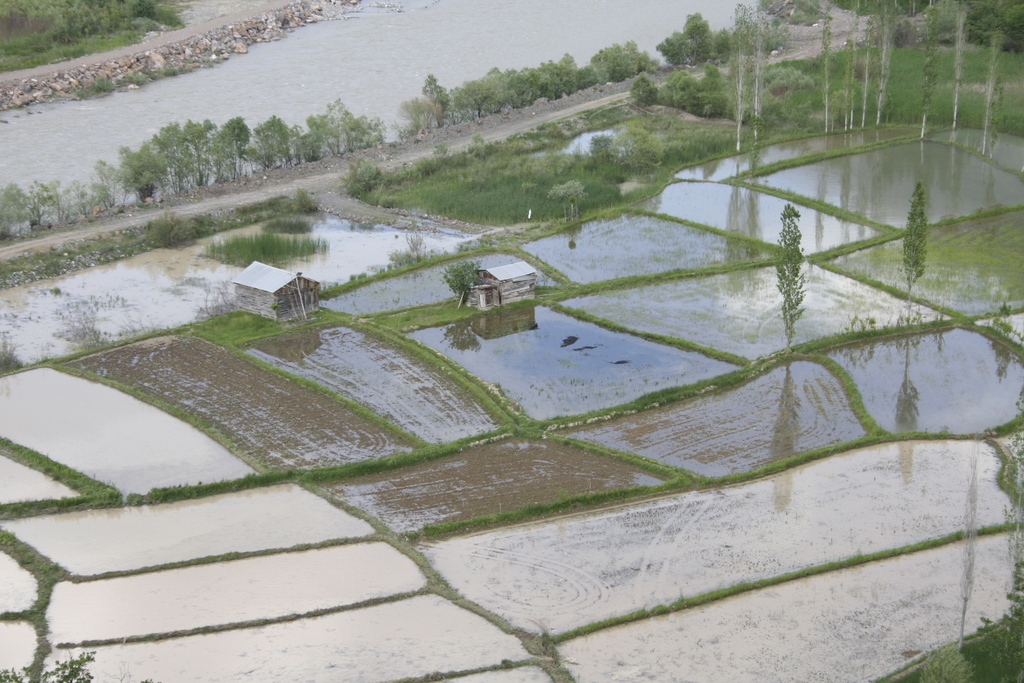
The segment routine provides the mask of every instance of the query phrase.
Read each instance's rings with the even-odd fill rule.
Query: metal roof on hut
[[[484,310],[516,301],[534,298],[538,271],[528,263],[520,261],[512,264],[478,270],[479,283],[472,288],[469,295],[469,304],[479,309]]]
[[[319,282],[303,276],[301,272],[294,273],[256,261],[252,263],[232,281],[235,286],[236,302],[239,309],[277,320],[284,320],[297,317],[305,318],[310,313],[319,309]]]

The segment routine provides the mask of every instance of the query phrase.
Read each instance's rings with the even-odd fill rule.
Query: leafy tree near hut
[[[783,226],[780,237],[781,252],[776,263],[777,287],[783,298],[782,314],[786,337],[787,349],[791,347],[796,323],[804,312],[802,305],[805,295],[806,278],[802,270],[804,258],[801,246],[802,237],[797,222],[800,217],[799,213],[790,203],[784,207],[781,217]]]
[[[927,220],[925,212],[926,197],[922,182],[918,181],[912,196],[903,243],[901,270],[907,284],[908,302],[911,295],[912,288],[916,282],[924,274],[926,255],[926,238]]]
[[[557,185],[551,188],[548,194],[548,199],[559,200],[563,202],[563,211],[565,220],[573,220],[579,217],[580,213],[579,208],[579,202],[587,196],[583,183],[577,180],[571,180],[561,184]]]
[[[465,296],[476,283],[481,265],[479,261],[462,261],[445,267],[442,274],[442,279],[446,285],[460,301],[460,305]]]

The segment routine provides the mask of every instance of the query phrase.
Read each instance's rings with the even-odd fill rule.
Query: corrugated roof
[[[499,280],[507,280],[534,274],[536,274],[536,269],[525,262],[521,261],[512,264],[484,269],[488,273]]]
[[[231,282],[267,292],[274,293],[293,280],[297,276],[287,271],[255,261]]]

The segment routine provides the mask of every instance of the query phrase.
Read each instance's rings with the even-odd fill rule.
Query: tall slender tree
[[[923,93],[922,112],[921,139],[925,137],[928,115],[930,110],[937,77],[937,69],[936,65],[937,55],[937,27],[936,12],[930,12],[926,20],[926,39],[925,62],[922,74],[922,89]]]
[[[880,124],[887,93],[887,86],[890,72],[891,60],[895,45],[895,34],[897,19],[895,4],[892,0],[882,0],[877,13],[878,67],[878,86],[876,94],[876,125]]]
[[[963,78],[964,55],[966,40],[966,25],[967,9],[965,5],[961,4],[957,8],[956,21],[956,34],[954,52],[954,95],[952,128],[955,135],[957,129],[961,86]]]
[[[961,611],[959,629],[958,649],[962,651],[963,647],[967,610],[973,589],[976,550],[977,542],[977,518],[978,484],[977,473],[980,443],[976,436],[973,446],[971,457],[968,462],[969,467],[964,522],[964,536],[962,549],[963,569],[961,577],[960,605]]]
[[[867,106],[871,80],[871,68],[874,50],[873,44],[877,30],[877,17],[871,16],[868,21],[867,38],[865,41],[863,53],[863,70],[862,105],[861,128],[866,127]]]
[[[803,271],[804,258],[801,245],[802,236],[797,221],[801,214],[790,204],[786,204],[781,214],[782,228],[780,239],[781,252],[776,263],[777,287],[783,298],[782,307],[782,315],[786,337],[787,349],[791,348],[796,323],[804,312],[802,305],[805,295],[806,280]]]
[[[916,282],[924,273],[926,256],[926,238],[927,220],[925,208],[926,200],[923,184],[919,179],[912,196],[902,248],[902,260],[901,269],[907,285],[908,307],[910,301],[912,288]]]
[[[741,151],[742,133],[742,127],[746,105],[746,95],[747,87],[746,78],[751,49],[752,21],[750,9],[747,5],[736,5],[733,38],[733,50],[731,70],[734,88],[734,105],[736,125],[736,152]]]
[[[821,56],[822,60],[825,133],[829,132],[831,119],[830,98],[830,78],[832,55],[831,45],[832,41],[831,21],[832,21],[831,15],[826,12],[822,19],[822,31]]]
[[[986,102],[983,129],[982,146],[982,155],[991,157],[993,145],[989,142],[990,132],[995,112],[999,90],[999,78],[998,69],[1003,37],[1001,33],[995,31],[990,38],[988,69],[986,84]]]

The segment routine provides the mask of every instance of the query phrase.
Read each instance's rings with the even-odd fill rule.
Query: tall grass
[[[222,262],[246,267],[255,260],[280,267],[295,259],[308,257],[315,254],[328,253],[329,244],[323,239],[306,237],[299,238],[287,237],[272,233],[263,232],[253,235],[236,236],[223,241],[211,244],[207,247],[206,255]]]

